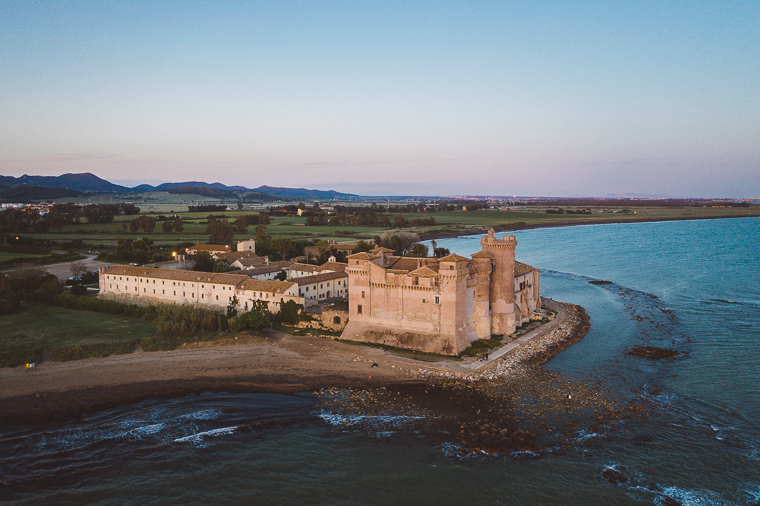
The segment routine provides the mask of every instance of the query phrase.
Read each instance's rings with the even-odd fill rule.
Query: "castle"
[[[511,235],[496,238],[493,228],[481,241],[482,250],[470,259],[454,254],[439,259],[392,256],[392,250],[379,248],[349,256],[347,272],[349,279],[349,321],[341,337],[347,340],[369,342],[434,353],[457,355],[478,339],[489,339],[493,335],[508,335],[513,333],[517,326],[529,320],[536,309],[541,307],[540,294],[540,270],[515,261],[516,237]]]

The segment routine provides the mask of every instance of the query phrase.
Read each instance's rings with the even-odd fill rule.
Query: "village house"
[[[339,271],[337,272],[328,272],[320,274],[295,278],[293,281],[298,284],[298,295],[306,300],[319,302],[326,299],[338,297],[346,297],[348,294],[348,276],[345,272]]]
[[[491,229],[481,240],[482,250],[468,258],[453,254],[440,259],[397,257],[383,247],[349,256],[348,276],[351,289],[349,295],[349,322],[342,335],[343,339],[384,344],[426,352],[457,355],[478,339],[488,339],[493,335],[511,335],[520,324],[537,317],[533,312],[540,308],[540,270],[515,261],[516,237],[512,236],[497,237]]]
[[[197,244],[191,247],[185,249],[188,255],[194,255],[202,251],[204,251],[212,255],[226,253],[230,251],[230,247],[227,245]]]

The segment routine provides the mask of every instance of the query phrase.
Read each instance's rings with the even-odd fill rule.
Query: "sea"
[[[517,381],[503,398],[471,389],[407,388],[361,391],[341,389],[289,395],[211,393],[180,398],[149,400],[103,411],[66,423],[0,428],[0,503],[28,505],[89,504],[115,505],[222,504],[438,505],[445,504],[546,505],[662,504],[668,498],[684,505],[748,505],[760,503],[760,218],[578,226],[517,231],[517,259],[542,270],[541,296],[584,306],[592,326],[586,337],[539,367],[545,382]],[[581,384],[624,406],[645,405],[633,417],[576,425],[569,439],[550,421],[540,438],[545,449],[495,456],[464,451],[457,434],[463,421],[493,419],[515,426],[533,420],[521,411],[529,404],[545,406],[542,391],[568,388]],[[684,352],[674,360],[651,360],[624,353],[636,344],[664,347]],[[479,250],[479,236],[437,240],[437,245],[466,256]],[[604,477],[612,469],[626,478],[615,483]]]

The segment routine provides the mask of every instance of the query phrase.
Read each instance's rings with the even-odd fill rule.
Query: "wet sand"
[[[333,387],[365,388],[436,383],[442,379],[479,382],[509,375],[514,363],[534,361],[539,354],[543,360],[562,350],[561,341],[576,342],[586,331],[575,317],[568,318],[561,313],[579,306],[564,305],[554,325],[545,324],[530,341],[476,371],[471,368],[474,359],[423,362],[371,347],[348,344],[321,337],[297,337],[270,330],[265,337],[241,337],[227,345],[210,346],[204,343],[168,352],[145,352],[59,363],[46,361],[30,371],[20,367],[0,369],[0,426],[68,420],[100,410],[153,398],[172,397],[208,392],[287,393],[313,391]]]

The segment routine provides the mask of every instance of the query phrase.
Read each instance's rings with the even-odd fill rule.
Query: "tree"
[[[373,245],[363,240],[359,240],[354,249],[354,253],[365,252],[371,251],[373,249]]]
[[[411,252],[412,256],[417,257],[426,258],[428,255],[428,246],[420,243],[417,243],[413,245]]]
[[[184,224],[182,218],[178,217],[173,221],[173,228],[175,232],[183,232],[184,228]]]
[[[287,279],[287,275],[286,271],[282,270],[274,277],[275,280],[286,281]]]
[[[244,206],[243,206],[242,202],[238,202],[237,205],[238,210],[242,210]]]
[[[234,230],[232,225],[225,219],[219,221],[217,220],[209,221],[206,232],[210,234],[209,241],[210,244],[227,244],[233,241],[234,237]]]
[[[218,273],[222,273],[226,272],[231,271],[230,264],[227,260],[221,259],[217,259],[214,263],[213,268],[213,272]]]
[[[71,264],[71,271],[73,278],[80,279],[89,271],[84,261],[78,261]]]
[[[442,258],[446,256],[450,255],[450,250],[447,248],[439,247],[435,247],[433,250],[434,256],[437,258]]]
[[[270,238],[267,232],[267,227],[262,224],[258,224],[255,229],[255,233],[256,239],[260,242],[269,242]]]
[[[238,298],[235,296],[233,296],[226,309],[226,313],[228,318],[235,317],[238,313],[237,306],[239,302]]]
[[[168,221],[164,221],[161,225],[162,231],[165,233],[170,233],[172,232],[174,228],[173,223]]]
[[[282,260],[285,260],[288,253],[293,249],[294,245],[293,241],[286,239],[279,238],[271,241],[271,247],[280,254]]]
[[[208,272],[212,272],[214,268],[214,260],[211,256],[209,252],[205,251],[200,251],[193,256],[195,264],[193,270],[197,271]]]

